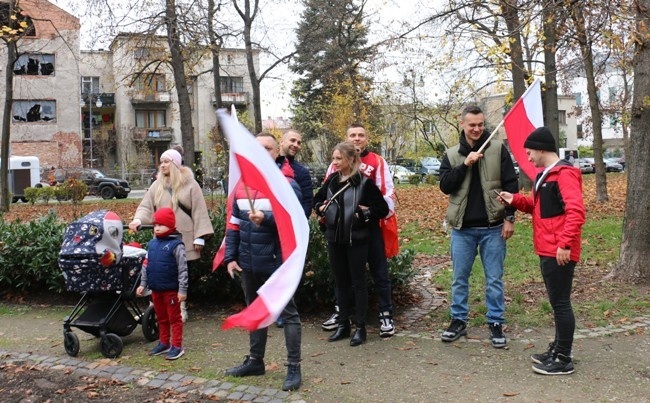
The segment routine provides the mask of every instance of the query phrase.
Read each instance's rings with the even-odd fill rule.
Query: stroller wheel
[[[111,333],[108,333],[101,337],[100,346],[102,355],[107,358],[114,358],[118,357],[121,353],[123,349],[123,343],[121,338],[115,334]]]
[[[155,312],[153,305],[147,307],[142,316],[142,330],[145,338],[149,341],[153,341],[158,340],[159,336],[159,331],[158,324]]]
[[[72,357],[76,357],[79,352],[80,346],[79,339],[75,333],[68,331],[64,331],[64,347],[67,354]]]

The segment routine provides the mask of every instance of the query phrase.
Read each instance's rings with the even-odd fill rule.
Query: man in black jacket
[[[307,219],[311,214],[313,199],[313,192],[311,176],[308,169],[296,160],[296,154],[300,151],[302,144],[302,135],[297,131],[293,129],[289,129],[284,134],[280,143],[280,156],[275,160],[281,165],[286,159],[294,172],[294,179],[300,187],[302,195],[302,199],[301,203]]]
[[[506,241],[514,232],[515,209],[510,206],[504,207],[498,200],[497,192],[504,190],[511,193],[518,192],[518,181],[510,154],[501,141],[493,140],[482,148],[490,134],[485,128],[484,114],[476,105],[463,108],[460,125],[462,129],[458,145],[448,149],[441,164],[440,173],[440,188],[449,198],[446,220],[451,230],[451,253],[453,268],[451,323],[441,337],[444,342],[451,342],[466,334],[469,315],[469,278],[476,255],[480,254],[486,281],[485,297],[487,310],[486,318],[490,331],[490,338],[493,348],[504,348],[507,343],[503,328],[505,307],[503,285],[503,268],[506,252]]]

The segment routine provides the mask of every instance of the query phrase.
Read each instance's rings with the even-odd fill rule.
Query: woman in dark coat
[[[354,295],[356,311],[355,315],[356,329],[350,341],[350,346],[358,346],[366,341],[366,319],[368,296],[365,268],[368,251],[367,241],[370,227],[379,225],[378,220],[388,214],[388,206],[379,190],[374,183],[363,176],[359,171],[360,159],[353,144],[349,142],[343,142],[334,147],[332,158],[332,162],[336,170],[326,181],[314,197],[314,209],[318,215],[325,218],[326,234],[330,264],[333,270],[340,308],[340,318],[338,327],[335,333],[329,337],[329,341],[336,341],[351,336],[350,319],[351,294]]]

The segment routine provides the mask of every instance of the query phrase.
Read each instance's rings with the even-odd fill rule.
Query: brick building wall
[[[70,167],[82,167],[82,143],[77,133],[59,133],[54,134],[52,141],[34,141],[12,142],[11,147],[11,154],[17,156],[35,156],[39,158],[41,169],[49,168],[53,166],[57,168]]]

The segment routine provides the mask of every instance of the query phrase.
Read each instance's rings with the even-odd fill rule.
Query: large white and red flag
[[[283,263],[257,292],[258,296],[250,305],[241,312],[227,318],[222,325],[223,329],[238,327],[251,331],[265,327],[275,322],[296,291],[302,275],[309,239],[309,225],[301,205],[289,183],[268,153],[245,128],[223,110],[217,111],[220,125],[230,144],[229,193],[233,194],[237,182],[233,180],[236,175],[245,186],[258,190],[269,197],[280,240]]]
[[[543,112],[541,96],[541,85],[539,79],[536,79],[516,102],[504,118],[504,127],[510,148],[514,156],[520,167],[530,179],[534,180],[537,174],[538,170],[528,159],[524,147],[524,143],[529,134],[536,129],[544,125],[543,118]]]
[[[229,154],[229,165],[230,169],[235,169],[235,172],[229,170],[228,181],[228,192],[226,204],[226,208],[225,231],[227,231],[228,224],[232,216],[232,208],[234,197],[234,191],[240,179],[240,172],[235,162],[234,155],[231,151]],[[223,264],[225,257],[225,232],[224,237],[220,246],[213,260],[213,264],[212,271],[214,272],[217,268]],[[235,105],[232,105],[230,117],[237,123],[238,123]]]

